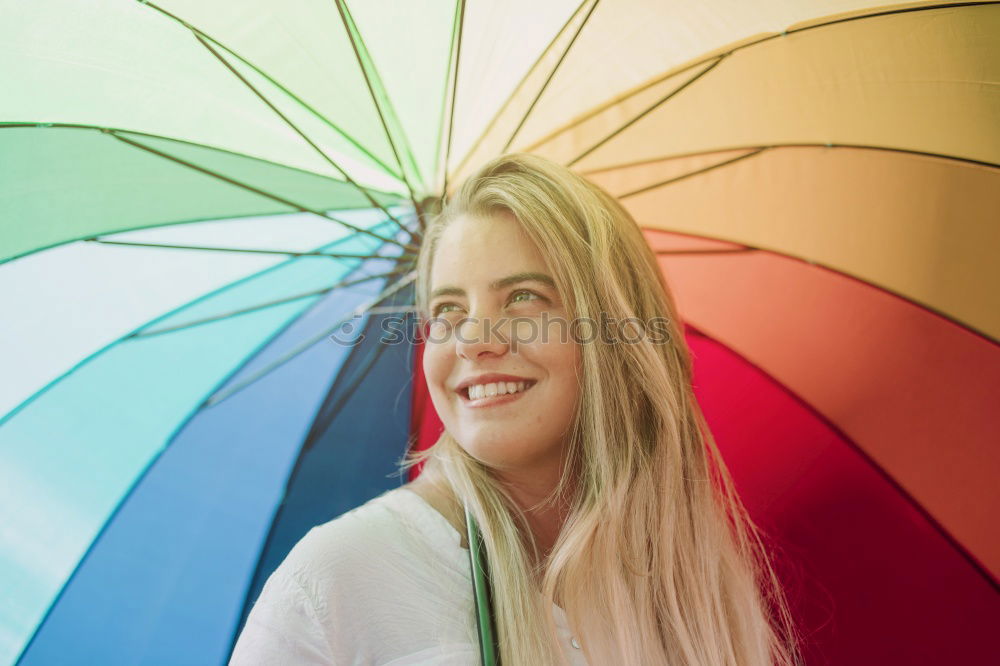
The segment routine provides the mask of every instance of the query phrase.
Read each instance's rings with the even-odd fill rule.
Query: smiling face
[[[481,462],[499,471],[551,480],[558,471],[580,391],[580,348],[568,333],[569,317],[542,254],[511,214],[497,214],[488,218],[458,217],[447,226],[440,237],[431,266],[429,310],[434,319],[428,330],[423,366],[432,401],[446,429],[467,452]],[[465,385],[472,380],[471,397]]]

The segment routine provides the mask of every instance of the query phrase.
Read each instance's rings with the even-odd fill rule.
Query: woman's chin
[[[529,470],[540,462],[547,459],[554,446],[531,442],[532,435],[537,437],[537,433],[524,432],[522,436],[508,431],[501,435],[482,433],[464,438],[455,437],[462,448],[473,457],[485,465],[500,470]]]

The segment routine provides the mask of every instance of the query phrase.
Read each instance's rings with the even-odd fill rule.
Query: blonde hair
[[[511,212],[544,255],[571,317],[653,320],[658,317],[667,319],[669,338],[664,344],[644,335],[637,343],[613,344],[601,339],[581,345],[581,391],[562,478],[548,501],[568,498],[569,514],[547,560],[535,568],[539,553],[521,510],[486,466],[468,454],[446,430],[431,448],[407,455],[402,467],[425,463],[421,473],[449,488],[456,502],[467,505],[481,527],[490,569],[501,661],[509,666],[565,663],[551,608],[558,598],[590,664],[722,666],[790,665],[799,662],[794,626],[759,532],[740,501],[691,389],[691,362],[673,300],[654,256],[635,221],[612,196],[569,170],[535,155],[510,154],[491,161],[470,177],[428,225],[417,263],[416,301],[421,317],[427,317],[429,283],[436,245],[444,228],[460,214],[486,219],[500,211]]]

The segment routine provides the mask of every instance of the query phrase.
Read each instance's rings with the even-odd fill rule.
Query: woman
[[[691,363],[672,300],[653,255],[635,222],[612,197],[563,167],[531,155],[507,155],[484,166],[466,182],[427,228],[417,265],[417,305],[425,321],[424,369],[431,398],[446,430],[432,448],[409,457],[403,467],[424,463],[419,479],[309,533],[269,580],[233,656],[253,641],[266,645],[296,635],[267,598],[291,597],[301,624],[323,627],[302,658],[330,659],[352,630],[344,580],[353,573],[348,565],[322,579],[310,573],[349,550],[360,560],[379,558],[378,548],[397,548],[371,537],[377,522],[385,535],[403,523],[429,538],[409,540],[425,552],[436,547],[430,532],[445,540],[435,544],[456,563],[466,508],[478,523],[487,555],[501,662],[508,665],[570,664],[665,664],[746,666],[797,663],[792,624],[757,533],[738,500],[691,390]],[[396,600],[363,610],[370,619],[394,612],[389,605],[430,596],[428,611],[406,628],[411,641],[435,632],[438,645],[377,655],[359,643],[347,649],[352,663],[477,663],[468,570],[461,579],[441,577],[441,585],[417,585]],[[367,575],[380,581],[416,559],[424,572],[436,570],[412,551]],[[283,570],[297,570],[296,582],[279,588]],[[462,626],[453,633],[441,628],[450,623]],[[319,529],[337,537],[318,539]]]

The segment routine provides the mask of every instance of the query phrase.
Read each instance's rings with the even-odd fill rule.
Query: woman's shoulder
[[[312,527],[293,547],[282,564],[286,572],[302,579],[313,579],[318,575],[332,572],[332,568],[361,563],[375,551],[385,555],[395,551],[399,535],[405,528],[402,515],[392,507],[397,503],[399,488],[381,494],[327,522]]]
[[[467,557],[463,562],[456,532],[418,496],[402,487],[386,492],[328,522],[313,527],[296,544],[268,580],[247,621],[247,626],[237,647],[235,663],[283,663],[288,654],[295,654],[296,663],[384,663],[424,650],[466,654],[474,642],[473,609]]]
[[[460,548],[460,535],[420,497],[404,487],[387,491],[330,521],[313,527],[295,545],[280,566],[284,574],[296,580],[318,598],[328,598],[333,590],[342,595],[352,593],[353,589],[380,583],[387,585],[402,584],[443,569],[462,574],[465,566]]]

